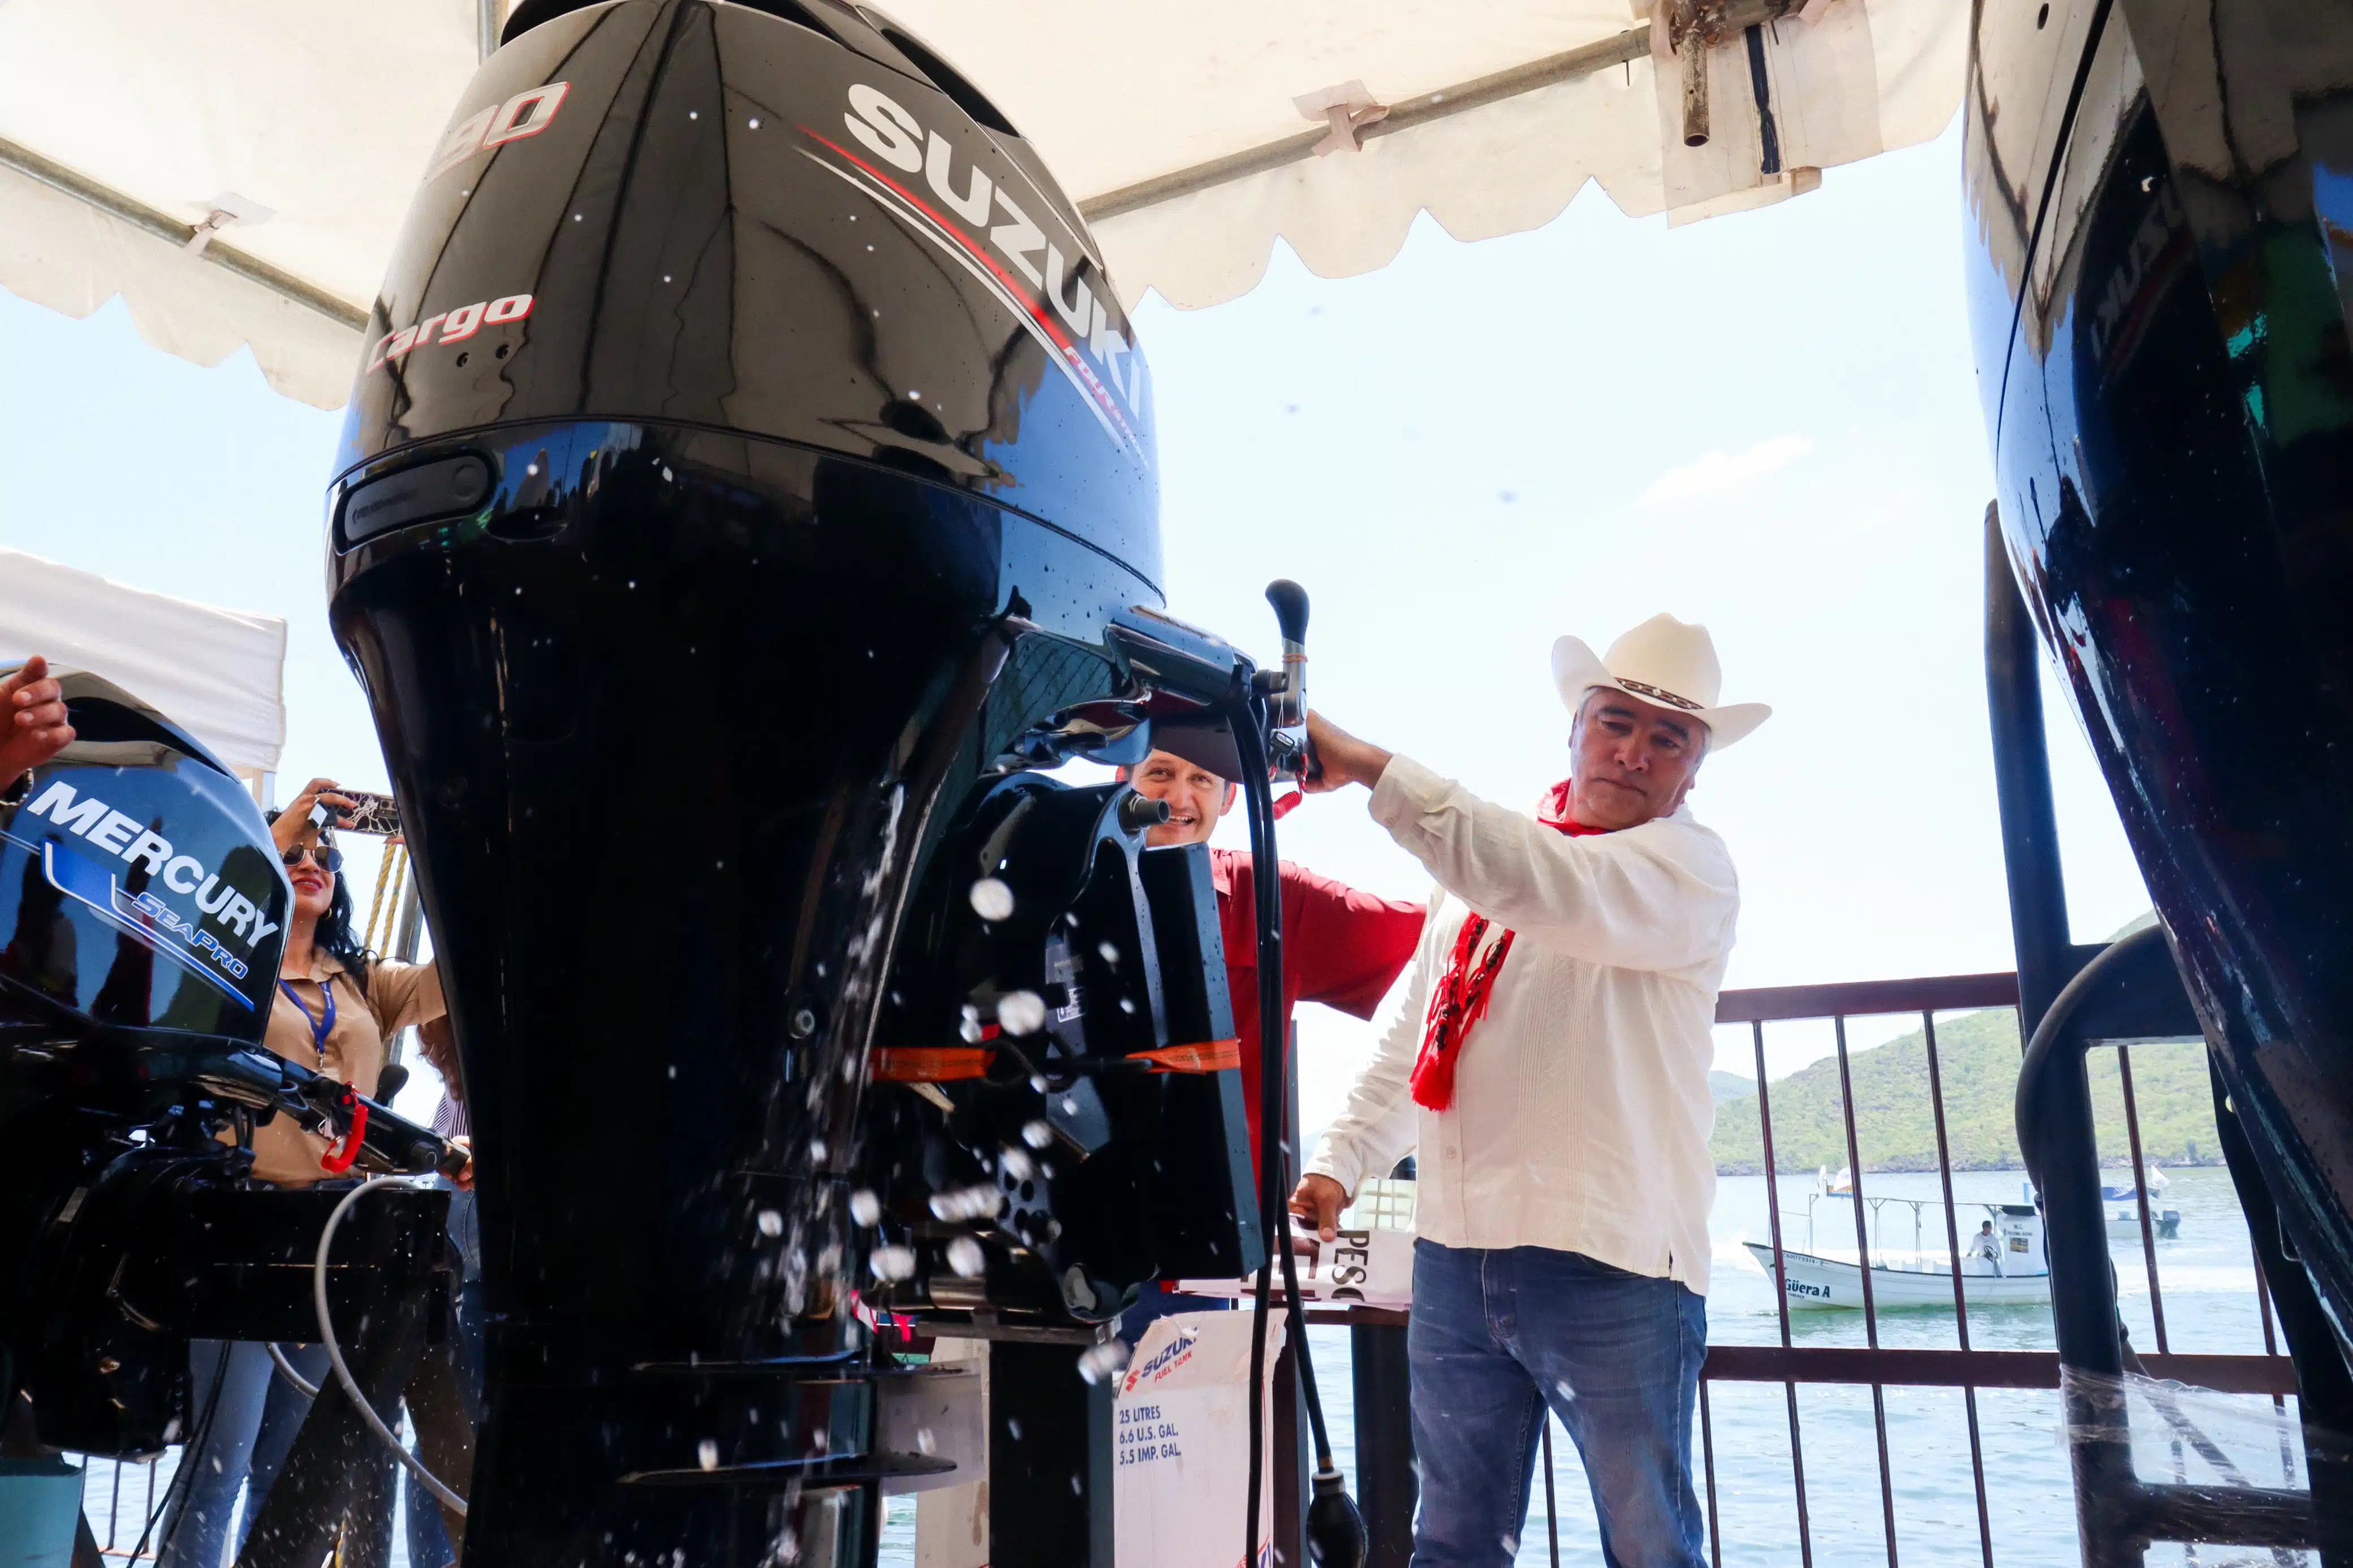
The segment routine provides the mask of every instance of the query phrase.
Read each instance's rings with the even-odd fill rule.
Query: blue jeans
[[[485,1329],[481,1283],[470,1279],[459,1287],[455,1302],[455,1320],[448,1344],[427,1352],[428,1355],[447,1355],[469,1428],[478,1431],[481,1422],[482,1373]],[[405,1491],[407,1553],[410,1568],[441,1568],[458,1556],[444,1524],[438,1501],[414,1475],[404,1468],[401,1479]],[[414,1450],[429,1469],[440,1464],[418,1432],[417,1393],[412,1388],[409,1409]],[[443,1474],[439,1479],[461,1492],[465,1489],[458,1479]]]
[[[239,1548],[291,1448],[311,1402],[279,1377],[262,1342],[193,1341],[190,1347],[192,1436],[204,1421],[216,1377],[220,1378],[217,1402],[202,1448],[184,1448],[181,1466],[191,1479],[172,1518],[165,1522],[157,1568],[220,1568],[240,1487],[252,1482],[238,1536]],[[279,1347],[305,1380],[316,1384],[330,1374],[324,1347],[287,1344]]]
[[[1582,1457],[1599,1519],[1603,1559],[1609,1568],[1700,1568],[1704,1534],[1689,1465],[1697,1382],[1705,1346],[1704,1300],[1672,1280],[1627,1273],[1574,1253],[1543,1248],[1459,1249],[1418,1240],[1409,1342],[1413,1435],[1421,1489],[1411,1568],[1499,1568],[1513,1562],[1527,1514],[1532,1474],[1546,1406],[1558,1415]]]

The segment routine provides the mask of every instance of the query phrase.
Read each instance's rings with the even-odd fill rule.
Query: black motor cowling
[[[2328,0],[2253,0],[2228,8],[2083,4],[1985,15],[1973,50],[1968,152],[1976,242],[1971,278],[1979,374],[1998,465],[2000,517],[2018,583],[2070,690],[2184,974],[2236,1117],[2280,1215],[2282,1258],[2301,1261],[2345,1351],[2353,1353],[2353,98],[2345,86],[2353,16]]]

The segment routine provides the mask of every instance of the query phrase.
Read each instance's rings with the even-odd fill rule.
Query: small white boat
[[[1960,1270],[1963,1294],[1969,1306],[2043,1304],[2050,1300],[2050,1280],[2041,1215],[2031,1205],[1968,1205],[1988,1215],[1975,1237],[1964,1236]],[[1868,1262],[1873,1305],[1882,1310],[1953,1306],[1952,1256],[1943,1249],[1883,1249],[1873,1247]],[[1781,1269],[1785,1295],[1791,1309],[1862,1309],[1864,1271],[1853,1248],[1812,1247],[1810,1216],[1808,1250],[1784,1249]],[[1744,1242],[1769,1278],[1776,1273],[1774,1251],[1769,1243]]]
[[[2108,1235],[2112,1239],[2137,1242],[2141,1239],[2142,1209],[2146,1197],[2160,1194],[2171,1184],[2160,1169],[2151,1166],[2146,1171],[2143,1184],[2138,1188],[2129,1185],[2103,1185],[2102,1195]],[[2181,1215],[2177,1208],[2150,1206],[2148,1216],[2153,1239],[2167,1241],[2178,1239]]]

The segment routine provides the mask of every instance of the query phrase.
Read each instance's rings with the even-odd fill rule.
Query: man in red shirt
[[[1317,1002],[1367,1020],[1416,949],[1424,916],[1421,905],[1387,900],[1322,877],[1285,860],[1281,865],[1284,973],[1282,993],[1285,1019],[1299,1001]],[[1233,1016],[1243,1065],[1240,1077],[1251,1147],[1251,1171],[1257,1172],[1261,1026],[1259,1016],[1253,867],[1249,854],[1212,847],[1210,854]],[[1237,799],[1239,785],[1171,752],[1157,750],[1124,775],[1139,795],[1169,802],[1171,818],[1146,830],[1147,847],[1206,842]]]

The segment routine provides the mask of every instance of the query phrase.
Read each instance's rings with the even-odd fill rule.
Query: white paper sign
[[[1348,1304],[1402,1310],[1411,1306],[1414,1235],[1407,1230],[1376,1227],[1340,1231],[1333,1243],[1314,1243],[1314,1251],[1301,1254],[1295,1262],[1302,1300]],[[1255,1292],[1255,1279],[1179,1280],[1176,1288],[1183,1293],[1209,1296],[1249,1297]],[[1278,1268],[1275,1281],[1279,1298],[1283,1279]]]
[[[1242,1554],[1248,1471],[1248,1390],[1252,1314],[1241,1311],[1209,1311],[1161,1318],[1149,1326],[1121,1383],[1114,1405],[1114,1528],[1119,1568],[1235,1568]],[[1271,1414],[1262,1403],[1267,1437],[1262,1463],[1259,1537],[1262,1564],[1268,1561],[1272,1530]],[[1269,1319],[1264,1364],[1271,1369],[1283,1343],[1283,1322]]]

